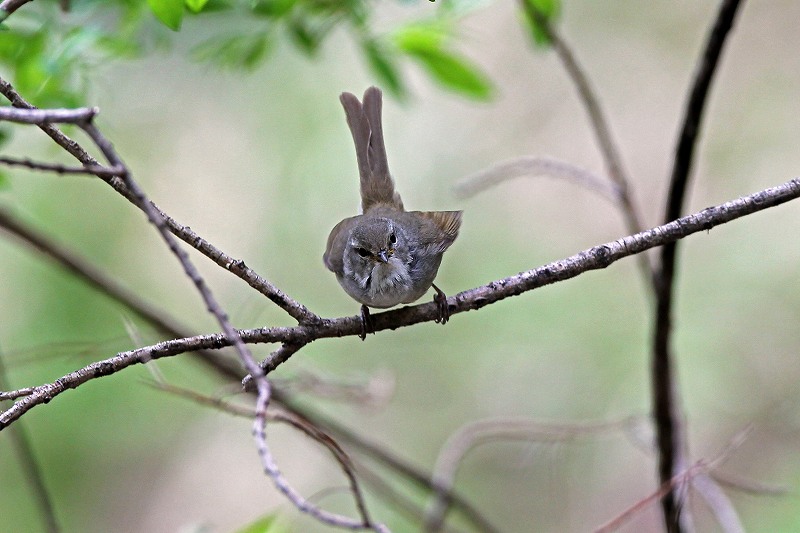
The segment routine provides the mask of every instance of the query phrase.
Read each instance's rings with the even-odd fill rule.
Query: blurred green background
[[[282,42],[269,61],[252,73],[226,72],[188,61],[186,50],[209,26],[187,21],[171,49],[138,60],[120,61],[91,70],[89,102],[102,110],[98,122],[152,199],[170,214],[325,318],[355,314],[358,310],[320,261],[330,227],[359,208],[355,155],[337,95],[344,90],[359,93],[374,83],[348,34],[338,30],[312,61]],[[364,382],[378,391],[374,405],[307,397],[304,402],[430,471],[447,438],[467,422],[493,417],[522,417],[544,422],[608,421],[648,413],[651,307],[633,258],[607,268],[453,318],[445,328],[431,323],[359,338],[323,340],[307,346],[273,375],[287,379],[308,373],[336,382]],[[484,68],[496,86],[495,99],[481,104],[443,90],[412,66],[403,69],[411,97],[384,102],[384,121],[390,164],[406,206],[412,209],[465,209],[461,236],[445,257],[437,282],[450,295],[626,235],[620,212],[598,196],[564,182],[543,178],[513,180],[467,201],[454,200],[451,187],[461,178],[505,158],[547,154],[600,172],[604,169],[583,109],[553,52],[533,50],[514,3],[493,2],[473,12],[462,21],[458,50]],[[681,243],[675,318],[675,348],[693,458],[712,457],[748,423],[755,429],[722,468],[723,474],[789,488],[781,497],[727,491],[749,531],[796,531],[800,522],[799,328],[800,204],[792,203],[690,237]],[[100,532],[232,531],[276,510],[289,531],[328,531],[290,506],[261,473],[248,423],[151,389],[149,369],[139,366],[70,391],[23,417],[65,531]],[[647,226],[660,224],[675,139],[687,89],[717,2],[571,1],[565,3],[559,24],[601,97]],[[787,181],[800,169],[800,68],[799,3],[784,0],[745,4],[723,57],[706,115],[687,206],[690,212]],[[622,431],[563,443],[498,441],[475,449],[463,462],[455,484],[501,531],[588,531],[655,490],[655,458]],[[49,382],[82,365],[159,338],[128,312],[9,238],[0,241],[0,343],[14,388]],[[189,282],[141,213],[97,179],[12,171],[1,204],[107,270],[143,297],[173,314],[198,333],[218,331]],[[318,504],[347,514],[354,511],[345,491],[323,491],[346,483],[329,457],[296,431],[272,425],[269,440],[288,480]],[[238,328],[290,324],[292,320],[237,279],[193,252],[192,257]],[[37,531],[42,525],[6,432],[0,436],[0,531]],[[156,362],[170,382],[213,395],[230,390],[185,355]],[[68,162],[57,147],[33,127],[18,127],[3,153]],[[380,6],[375,23],[378,32],[434,8],[426,2]],[[415,531],[419,527],[369,493],[372,515],[396,531]],[[660,531],[660,509],[651,505],[623,531]],[[716,531],[714,519],[698,498],[692,499],[699,531]],[[262,358],[272,347],[253,347]]]

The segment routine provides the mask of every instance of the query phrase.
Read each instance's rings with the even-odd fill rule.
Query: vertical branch
[[[677,241],[661,247],[659,268],[656,274],[656,317],[653,344],[652,374],[653,416],[655,424],[659,462],[658,472],[660,482],[665,483],[686,468],[684,427],[681,404],[674,373],[671,344],[673,294],[677,248]],[[723,0],[714,25],[710,33],[693,82],[676,150],[665,216],[667,222],[679,218],[683,209],[696,143],[699,133],[704,107],[725,41],[732,27],[740,0]],[[671,532],[685,531],[689,526],[688,521],[682,518],[680,492],[686,491],[684,486],[671,488],[662,498],[662,509],[667,530]]]
[[[16,449],[20,464],[25,473],[25,478],[30,484],[37,504],[40,510],[44,524],[44,530],[48,533],[59,533],[61,529],[57,520],[53,503],[43,477],[41,469],[36,459],[31,442],[23,424],[18,427],[10,429],[12,442]],[[8,385],[2,351],[0,354],[0,390],[8,390]]]
[[[615,183],[619,192],[619,199],[628,232],[632,234],[640,232],[644,227],[630,192],[630,180],[622,164],[622,160],[599,101],[586,75],[566,42],[550,24],[547,18],[534,4],[531,0],[521,0],[521,4],[530,22],[542,31],[550,41],[558,57],[571,80],[587,113],[610,179]],[[653,282],[654,270],[647,254],[640,254],[637,259],[644,278],[649,282]]]

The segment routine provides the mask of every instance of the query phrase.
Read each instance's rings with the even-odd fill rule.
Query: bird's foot
[[[447,297],[445,293],[434,284],[432,284],[432,288],[437,292],[434,296],[434,302],[438,304],[439,317],[434,322],[445,324],[448,322],[450,314],[449,309],[447,302]]]
[[[361,309],[361,330],[360,337],[362,341],[365,340],[367,333],[375,333],[374,324],[368,308],[367,306],[362,304]]]

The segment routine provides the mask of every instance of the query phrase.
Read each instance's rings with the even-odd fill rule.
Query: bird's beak
[[[377,259],[381,262],[383,263],[387,263],[389,259],[390,255],[388,251],[384,249],[380,249],[377,255]]]

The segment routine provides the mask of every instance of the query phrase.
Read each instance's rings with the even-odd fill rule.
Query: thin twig
[[[745,529],[731,501],[717,483],[707,472],[703,472],[694,477],[691,482],[693,488],[707,504],[725,533],[744,533]]]
[[[31,440],[24,425],[12,429],[11,439],[17,454],[19,463],[24,472],[24,478],[30,485],[34,495],[34,499],[40,511],[45,530],[49,533],[59,533],[61,528],[57,519],[52,498],[45,482],[42,470],[34,452]],[[3,352],[0,350],[0,389],[5,389],[9,387],[7,378]]]
[[[125,169],[110,168],[98,165],[92,165],[81,167],[72,167],[58,164],[37,162],[30,159],[22,159],[0,156],[0,163],[10,166],[19,166],[28,168],[32,170],[37,170],[49,172],[54,172],[58,174],[78,174],[94,176],[102,175],[109,176],[121,176]]]
[[[658,499],[663,499],[669,493],[674,491],[676,487],[695,485],[698,477],[706,477],[730,458],[733,453],[739,448],[749,434],[752,428],[748,426],[733,436],[729,442],[710,460],[700,460],[687,467],[665,482],[655,491],[646,497],[640,500],[607,523],[595,530],[595,533],[609,533],[617,530],[635,515]],[[738,517],[732,517],[726,514],[732,510],[732,505],[727,509],[714,509],[716,515],[723,527],[731,527],[726,532],[738,533],[737,525],[742,526],[738,521]],[[713,504],[726,505],[717,501]],[[727,499],[723,493],[722,498]],[[717,514],[718,510],[723,514]]]
[[[182,327],[162,312],[142,300],[134,293],[124,288],[112,278],[63,246],[56,243],[4,210],[0,208],[0,225],[23,242],[55,261],[99,291],[126,306],[163,333],[172,337],[188,337],[187,329]],[[242,371],[232,365],[232,358],[221,357],[210,350],[198,350],[192,353],[200,356],[201,360],[222,376],[238,381]],[[363,449],[363,440],[342,426],[333,425],[336,434],[341,435],[357,449]],[[31,394],[36,388],[28,387],[9,392],[0,392],[0,400],[16,399]],[[400,467],[402,473],[411,471],[411,467],[398,458],[391,456],[387,463],[391,467]],[[380,462],[389,455],[378,447],[368,448],[368,454]],[[292,406],[292,411],[318,425],[315,416],[298,406]],[[467,514],[478,515],[463,498],[456,497],[453,504],[460,509],[467,508]],[[273,395],[276,402],[283,403],[287,395],[286,391],[276,390]],[[418,472],[417,478],[424,483],[428,476]]]
[[[533,177],[544,176],[565,179],[603,196],[616,205],[621,201],[621,195],[617,186],[585,169],[570,163],[552,158],[536,156],[524,156],[497,163],[486,169],[461,179],[455,186],[455,193],[458,197],[467,198],[508,180],[520,177]]]
[[[531,22],[541,29],[549,40],[577,91],[578,96],[588,115],[605,164],[608,175],[618,188],[619,198],[628,233],[639,233],[644,227],[636,205],[632,198],[630,180],[625,171],[608,122],[603,112],[598,98],[593,90],[588,78],[578,63],[568,44],[550,24],[546,16],[536,7],[535,3],[527,0],[520,0],[521,5]],[[654,269],[647,254],[642,254],[638,259],[640,268],[645,279],[652,284]]]
[[[800,177],[783,184],[709,208],[655,228],[587,249],[564,259],[462,292],[447,299],[451,314],[466,312],[548,285],[576,277],[589,271],[606,268],[618,260],[665,244],[737,219],[787,202],[800,197]],[[0,415],[0,429],[4,428],[35,406],[51,400],[57,395],[97,377],[114,373],[134,364],[141,363],[143,358],[155,359],[203,349],[220,349],[230,345],[230,341],[222,334],[217,333],[171,340],[121,353],[112,358],[96,362],[50,383],[36,387],[33,393],[22,399]],[[360,315],[324,320],[316,324],[302,324],[290,327],[271,327],[239,331],[244,343],[264,343],[307,344],[318,339],[361,334]],[[376,331],[404,327],[423,322],[434,321],[438,316],[438,303],[431,302],[388,311],[372,315]]]
[[[474,421],[464,425],[451,435],[443,446],[437,458],[432,475],[432,483],[437,489],[433,494],[425,515],[424,530],[431,532],[441,531],[450,503],[450,494],[455,482],[458,469],[467,453],[481,445],[493,442],[519,440],[541,442],[559,442],[570,441],[583,437],[592,437],[604,433],[623,430],[638,421],[639,417],[627,417],[618,421],[590,423],[546,423],[524,418],[496,418]]]
[[[676,473],[685,469],[686,442],[681,401],[674,373],[671,343],[672,313],[674,282],[678,244],[674,241],[661,248],[656,276],[656,312],[651,373],[653,414],[656,428],[656,440],[659,457],[658,476],[662,483],[673,478]],[[666,221],[677,219],[682,212],[701,121],[713,77],[718,65],[722,50],[733,24],[740,0],[723,0],[703,52],[693,82],[676,150],[665,217]],[[688,529],[689,519],[683,520],[679,503],[680,497],[672,487],[662,499],[662,509],[667,530],[676,533]]]
[[[365,514],[360,521],[323,510],[312,504],[289,485],[277,466],[267,443],[266,432],[266,423],[267,409],[271,396],[271,387],[263,371],[257,363],[236,329],[231,325],[227,314],[217,302],[210,289],[168,228],[164,217],[151,203],[128,171],[121,175],[126,187],[133,195],[136,205],[145,212],[150,222],[156,227],[162,238],[179,261],[186,275],[193,283],[202,297],[208,311],[214,316],[224,332],[225,338],[236,350],[241,361],[252,377],[256,385],[257,395],[252,432],[264,471],[270,477],[277,488],[300,510],[326,524],[353,529],[373,529],[380,532],[381,526],[372,524]],[[126,168],[112,145],[91,122],[79,124],[103,153],[112,166]],[[147,352],[143,352],[139,354],[147,362]]]
[[[286,399],[283,403],[285,408],[293,411],[300,412],[303,416],[314,420],[315,424],[336,435],[338,439],[357,449],[366,456],[390,468],[411,482],[416,486],[432,492],[444,490],[444,487],[438,487],[427,473],[388,451],[382,446],[368,440],[331,419],[317,413],[311,414],[306,408],[298,406]],[[449,492],[450,502],[476,530],[485,533],[497,533],[501,530],[495,526],[462,495],[456,490]]]
[[[19,240],[63,267],[90,286],[126,307],[151,324],[161,333],[172,338],[191,337],[190,329],[183,326],[124,286],[114,278],[71,250],[49,238],[5,209],[0,206],[0,227]],[[236,381],[240,380],[241,369],[232,364],[233,359],[222,357],[205,349],[195,353],[203,362],[216,370],[219,374]]]
[[[15,400],[27,396],[31,394],[35,391],[36,387],[27,387],[23,388],[10,391],[0,391],[0,401]]]
[[[273,410],[267,414],[267,420],[272,421],[286,423],[296,428],[327,449],[338,463],[347,478],[358,509],[364,522],[370,523],[363,495],[355,474],[355,469],[351,459],[343,449],[324,431],[312,422],[297,414],[290,411]],[[154,382],[150,384],[155,388],[186,399],[199,404],[206,405],[239,417],[249,418],[253,417],[253,407],[234,404],[220,398],[200,394],[192,390],[175,386],[165,383]]]
[[[66,123],[77,124],[92,120],[99,111],[98,108],[56,109],[20,108],[0,107],[0,121],[6,121],[27,124],[43,125],[55,123]]]
[[[234,259],[203,239],[188,227],[168,216],[154,203],[148,202],[150,206],[159,212],[169,230],[176,236],[225,269],[242,279],[277,305],[298,322],[311,323],[319,321],[319,317],[248,267],[240,260]],[[102,166],[80,144],[67,136],[52,124],[43,124],[38,126],[55,142],[85,166]],[[15,107],[25,109],[35,109],[4,79],[0,78],[0,91],[11,103]],[[135,205],[137,204],[135,197],[125,184],[124,180],[117,176],[111,176],[101,173],[96,175],[116,191]]]
[[[0,4],[0,22],[2,22],[8,18],[12,14],[23,5],[33,0],[3,0]]]

